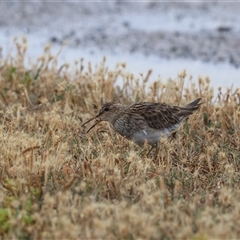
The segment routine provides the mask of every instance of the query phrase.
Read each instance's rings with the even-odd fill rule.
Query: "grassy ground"
[[[208,79],[200,79],[197,85],[192,84],[183,71],[176,81],[169,81],[165,86],[159,81],[148,84],[149,75],[137,77],[126,71],[123,64],[119,64],[115,69],[109,71],[104,61],[97,66],[88,65],[84,69],[82,61],[76,62],[73,71],[68,66],[56,67],[57,59],[50,55],[50,51],[47,47],[43,56],[28,69],[24,67],[25,42],[17,46],[19,55],[1,61],[0,68],[0,234],[3,239],[151,239],[231,239],[240,237],[240,229],[237,223],[240,217],[240,192],[239,188],[240,152],[239,126],[240,122],[239,94],[237,89],[222,93],[220,87],[218,97],[214,98]],[[86,136],[80,124],[96,114],[102,103],[110,99],[125,103],[137,101],[161,101],[178,105],[188,102],[202,96],[205,102],[197,113],[193,115],[182,125],[175,138],[162,142],[160,151],[157,156],[152,155],[147,157],[144,150],[114,133],[106,123],[100,124]],[[117,79],[123,80],[123,87],[118,88],[113,85]],[[187,90],[182,84],[188,85]]]

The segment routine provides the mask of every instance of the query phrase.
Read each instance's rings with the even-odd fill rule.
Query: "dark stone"
[[[217,28],[217,31],[220,32],[230,32],[232,29],[232,27],[225,26],[221,26]]]

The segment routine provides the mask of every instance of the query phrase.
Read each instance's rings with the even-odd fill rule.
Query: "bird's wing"
[[[176,106],[172,106],[162,103],[151,103],[146,102],[142,103],[136,103],[129,106],[129,111],[136,116],[137,115],[145,120],[147,125],[151,128],[160,130],[166,128],[171,128],[176,125],[180,123],[182,119],[179,117],[181,110],[181,108]]]

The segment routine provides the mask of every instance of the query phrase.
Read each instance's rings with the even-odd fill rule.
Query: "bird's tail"
[[[183,120],[187,117],[195,112],[195,111],[199,109],[199,108],[202,103],[199,103],[201,99],[202,98],[199,98],[189,103],[188,104],[181,107],[180,106],[180,111],[176,114],[181,122]]]
[[[199,109],[200,105],[204,102],[200,103],[199,103],[201,100],[201,98],[199,98],[191,102],[186,105],[185,105],[181,108],[187,109],[193,112]]]

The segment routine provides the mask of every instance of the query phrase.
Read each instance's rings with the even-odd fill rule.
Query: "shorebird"
[[[139,145],[143,145],[146,140],[150,146],[160,142],[161,136],[168,137],[171,133],[176,131],[182,121],[199,109],[201,97],[195,100],[181,107],[179,106],[169,105],[164,103],[144,102],[134,103],[129,105],[125,105],[118,103],[108,102],[103,104],[97,115],[81,125],[83,126],[91,121],[95,119],[95,123],[88,129],[86,133],[87,133],[99,123],[102,121],[106,121],[110,123],[112,127],[116,132]]]

